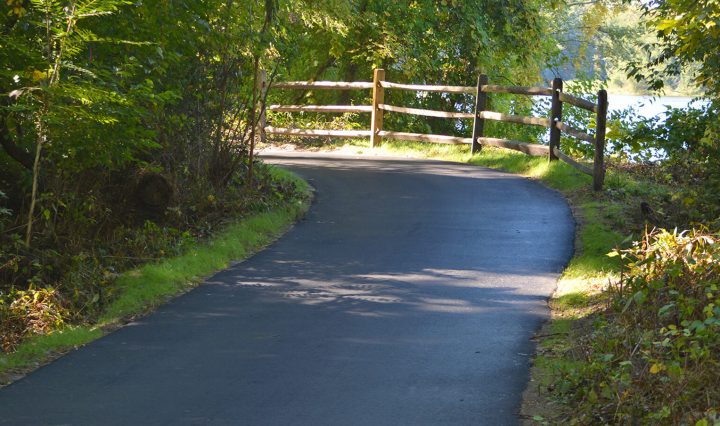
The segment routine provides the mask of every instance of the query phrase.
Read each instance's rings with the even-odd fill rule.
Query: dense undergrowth
[[[70,253],[57,257],[52,284],[32,285],[25,289],[18,288],[2,289],[0,307],[4,353],[0,353],[0,373],[17,369],[22,371],[59,352],[93,340],[128,317],[144,313],[171,297],[192,287],[205,276],[249,255],[269,242],[303,213],[308,206],[309,188],[305,182],[283,170],[258,164],[259,184],[253,194],[244,194],[240,188],[225,197],[215,197],[214,203],[219,210],[228,202],[234,210],[221,216],[202,216],[197,219],[200,225],[178,229],[163,221],[146,221],[142,228],[148,233],[137,231],[143,241],[152,240],[153,244],[142,244],[144,257],[115,256],[95,257],[85,252],[81,256],[92,260],[93,269],[85,271],[86,264],[73,262],[79,255]],[[137,240],[113,241],[112,250],[133,253],[137,246]],[[94,279],[102,279],[102,287],[87,285]],[[33,270],[19,268],[11,272],[17,275]],[[236,208],[235,203],[245,202],[244,208]],[[177,206],[179,210],[190,209],[194,206]],[[74,279],[79,280],[73,285],[64,285]],[[95,277],[91,274],[97,270],[102,271]],[[108,242],[99,240],[98,247]],[[246,202],[249,196],[253,203]],[[14,253],[16,259],[22,255]]]
[[[720,393],[716,385],[720,380],[720,290],[720,242],[718,235],[696,230],[686,232],[654,230],[627,249],[613,252],[614,256],[622,257],[625,265],[620,279],[608,288],[606,295],[609,307],[591,317],[594,323],[589,332],[576,334],[577,339],[563,358],[568,361],[560,365],[555,386],[559,393],[572,401],[574,412],[571,417],[575,423],[592,424],[600,423],[691,424],[705,425],[720,422],[719,406]]]
[[[189,281],[227,265],[228,261],[241,258],[261,245],[295,218],[307,200],[307,189],[302,181],[274,168],[256,163],[255,187],[229,186],[223,192],[187,193],[164,213],[141,219],[132,214],[121,221],[114,209],[113,199],[93,199],[94,207],[104,213],[102,217],[83,216],[94,222],[72,225],[76,217],[64,210],[56,211],[49,218],[56,226],[38,226],[43,232],[35,237],[32,250],[18,242],[18,237],[7,233],[0,246],[0,333],[3,353],[11,354],[19,348],[23,351],[23,342],[41,336],[97,324],[107,324],[124,316],[138,313],[186,287]],[[45,338],[45,342],[72,340],[79,335],[94,336],[90,328],[66,333],[64,338]],[[0,363],[0,370],[23,363],[14,360],[11,365]],[[233,237],[221,237],[229,231]],[[174,260],[156,264],[166,258]]]

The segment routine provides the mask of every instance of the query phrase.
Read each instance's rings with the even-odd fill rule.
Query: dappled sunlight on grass
[[[541,180],[553,188],[561,190],[575,190],[590,185],[591,181],[590,177],[579,172],[561,161],[549,162],[546,157],[531,157],[524,154],[492,147],[484,147],[480,154],[473,157],[469,162],[473,164],[502,170]]]
[[[593,303],[599,300],[599,293],[577,292],[569,292],[559,296],[555,297],[552,302],[554,308],[560,311],[565,312],[572,310],[584,309]]]

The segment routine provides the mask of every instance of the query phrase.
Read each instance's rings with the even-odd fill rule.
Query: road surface
[[[546,301],[573,249],[574,221],[562,195],[515,175],[465,165],[430,161],[339,157],[325,154],[292,155],[267,158],[300,174],[317,189],[316,199],[307,217],[267,250],[209,279],[207,283],[161,307],[158,311],[56,361],[0,391],[0,424],[149,425],[490,425],[517,424],[521,394],[527,383],[533,333],[548,316]]]

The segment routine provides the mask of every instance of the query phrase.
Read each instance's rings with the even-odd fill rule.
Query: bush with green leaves
[[[720,42],[720,33],[717,29],[717,21],[720,8],[716,0],[656,0],[638,2],[643,9],[646,25],[657,34],[657,38],[645,48],[653,54],[640,61],[635,61],[628,66],[629,75],[648,82],[653,89],[660,89],[664,86],[663,78],[680,75],[688,67],[697,67],[694,78],[696,86],[705,89],[710,96],[716,100],[720,99],[720,78],[717,73],[720,66],[720,51],[716,48]]]
[[[610,253],[624,264],[621,280],[611,288],[612,299],[608,310],[596,316],[593,331],[584,336],[572,353],[575,361],[562,367],[559,390],[579,408],[573,415],[575,422],[583,424],[622,424],[626,423],[712,425],[720,421],[720,341],[720,235],[700,230],[682,232],[659,229],[649,233],[631,248]]]
[[[607,135],[609,152],[617,157],[640,161],[667,159],[693,158],[700,162],[704,162],[711,156],[717,154],[715,139],[717,138],[717,118],[720,113],[720,106],[717,102],[699,101],[691,103],[687,108],[676,108],[668,107],[663,114],[653,117],[643,117],[633,108],[612,112],[608,119],[608,130]]]

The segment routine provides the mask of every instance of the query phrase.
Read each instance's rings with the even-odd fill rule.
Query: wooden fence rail
[[[273,83],[271,87],[279,89],[315,89],[338,90],[348,90],[373,89],[373,82],[343,82],[321,81],[316,81],[314,82],[291,82]]]
[[[267,108],[271,111],[284,112],[321,112],[334,113],[357,112],[372,112],[372,107],[363,105],[286,105],[288,106],[280,105],[272,105]]]
[[[271,89],[372,90],[372,105],[270,105],[267,110],[279,112],[349,113],[371,113],[370,130],[290,129],[263,126],[262,133],[293,136],[358,138],[370,137],[373,148],[379,146],[383,138],[451,144],[470,144],[472,154],[481,151],[483,144],[515,150],[534,156],[547,156],[550,161],[562,160],[576,169],[593,177],[593,188],[597,191],[602,190],[605,175],[604,160],[606,121],[608,104],[606,90],[599,90],[597,104],[565,93],[562,80],[558,78],[554,80],[551,88],[489,85],[487,75],[479,75],[476,86],[429,85],[403,84],[385,81],[385,70],[375,69],[372,82],[335,82],[329,81],[272,83]],[[444,135],[409,133],[383,129],[383,117],[385,112],[454,119],[473,119],[473,133],[471,138]],[[475,96],[475,107],[473,113],[431,110],[390,105],[384,103],[386,89],[422,92],[457,93]],[[551,96],[550,118],[505,114],[487,110],[489,93],[501,93],[531,96]],[[545,127],[550,130],[550,145],[545,145],[505,139],[486,137],[484,133],[485,120],[504,122]],[[563,103],[596,113],[596,130],[594,136],[579,130],[562,121]],[[593,144],[595,152],[592,167],[575,160],[561,151],[560,141],[563,134]]]

